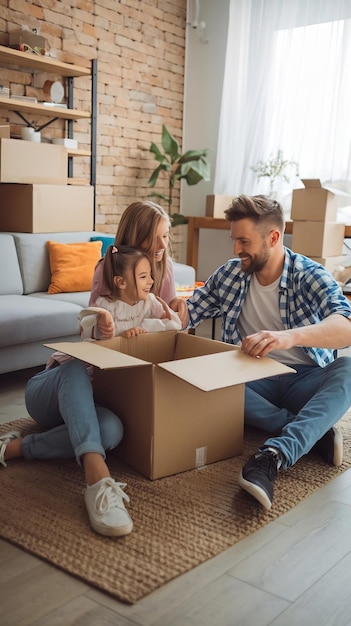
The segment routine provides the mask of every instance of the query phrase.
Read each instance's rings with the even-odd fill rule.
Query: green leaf
[[[168,171],[170,168],[169,164],[165,165],[166,164],[160,164],[154,171],[151,175],[148,181],[148,185],[152,187],[156,184],[158,177],[161,171]]]
[[[168,163],[168,161],[167,157],[163,154],[155,143],[152,143],[150,147],[149,151],[155,155],[155,159],[161,163]]]
[[[168,206],[169,201],[169,197],[163,194],[157,193],[156,192],[154,193],[148,194],[147,198],[148,197],[152,197],[157,198],[163,200]]]
[[[190,150],[185,153],[180,157],[178,162],[181,163],[185,163],[189,161],[195,161],[200,160],[207,157],[209,152],[207,148],[202,150]]]
[[[184,215],[177,213],[175,213],[171,215],[172,222],[172,226],[174,227],[183,224],[188,224],[188,217],[187,219]]]
[[[180,179],[185,179],[188,185],[194,185],[203,180],[207,181],[210,180],[210,164],[201,160],[199,161],[192,161],[184,163],[179,166],[174,174],[175,178]]]
[[[165,153],[171,157],[171,162],[173,163],[180,157],[179,148],[179,144],[169,132],[164,124],[162,127],[162,145]]]

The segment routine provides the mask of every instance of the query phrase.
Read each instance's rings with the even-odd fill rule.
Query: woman
[[[123,213],[118,228],[114,244],[115,246],[124,245],[138,248],[147,253],[151,261],[152,267],[152,275],[154,280],[153,291],[156,296],[160,296],[169,306],[176,295],[173,264],[168,255],[171,225],[169,216],[161,206],[151,201],[144,201],[131,203]],[[103,271],[104,259],[100,260],[95,269],[89,305],[94,306],[99,296],[109,296],[109,291],[103,279]],[[186,314],[186,306],[184,302],[184,314]]]

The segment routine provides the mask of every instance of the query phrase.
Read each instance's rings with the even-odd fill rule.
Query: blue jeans
[[[119,418],[111,411],[94,403],[92,384],[85,365],[81,361],[71,360],[51,369],[47,369],[33,376],[26,385],[25,394],[26,407],[30,416],[46,431],[25,436],[22,443],[22,451],[25,458],[30,459],[59,459],[76,458],[79,464],[81,455],[88,452],[100,453],[105,458],[105,451],[115,448],[120,442],[123,436],[123,426]]]
[[[286,469],[296,463],[299,458],[308,453],[318,440],[341,418],[351,405],[351,358],[346,356],[338,358],[332,363],[323,368],[312,365],[299,365],[294,368],[298,373],[273,377],[246,384],[245,401],[245,424],[252,425],[275,435],[264,442],[264,446],[272,446],[280,450],[284,458],[282,466]]]

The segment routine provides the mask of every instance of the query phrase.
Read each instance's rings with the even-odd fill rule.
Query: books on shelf
[[[38,102],[36,97],[31,97],[29,96],[19,95],[14,94],[10,96],[12,100],[13,99],[20,100],[33,103],[37,103]]]
[[[67,104],[63,103],[49,102],[43,102],[42,104],[49,107],[63,108],[67,108]]]

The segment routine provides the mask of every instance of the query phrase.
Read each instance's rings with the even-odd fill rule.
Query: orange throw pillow
[[[51,273],[51,282],[47,293],[51,294],[69,292],[73,292],[90,291],[95,267],[101,256],[102,241],[91,242],[71,243],[65,244],[52,241],[47,241]]]

